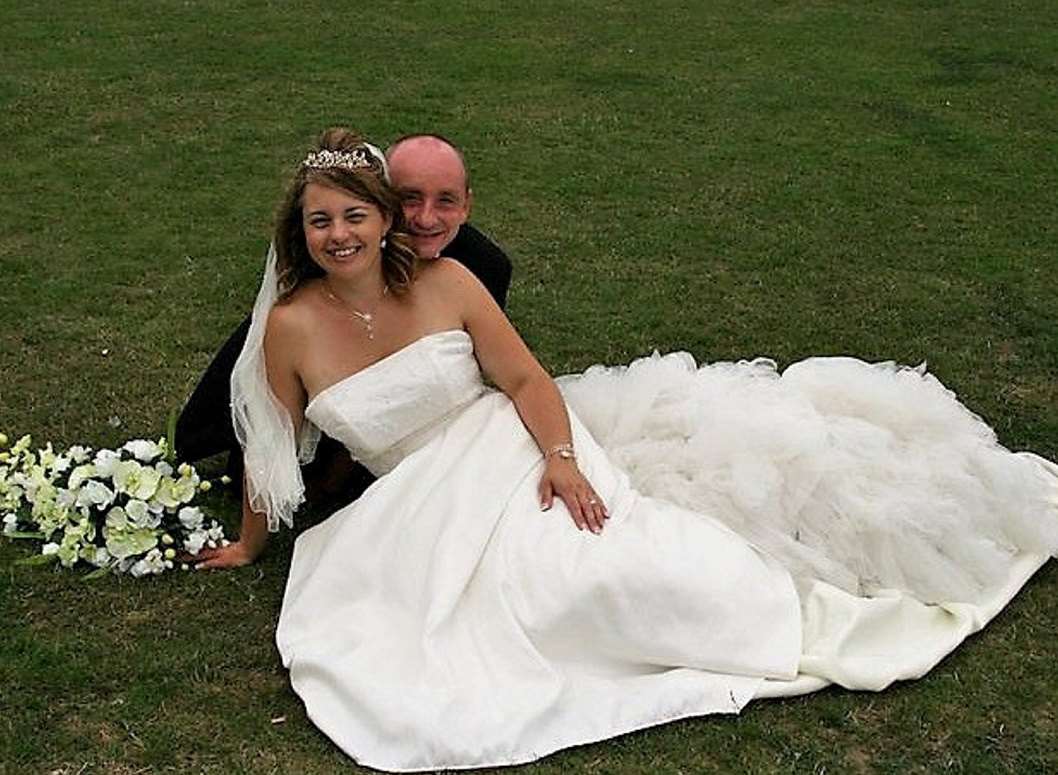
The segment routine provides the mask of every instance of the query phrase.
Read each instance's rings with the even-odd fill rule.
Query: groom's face
[[[424,137],[404,141],[391,150],[388,159],[391,181],[401,197],[403,210],[414,249],[420,258],[431,259],[441,255],[444,249],[454,238],[460,227],[469,217],[471,202],[471,193],[467,186],[466,172],[458,153],[445,143],[434,138]]]

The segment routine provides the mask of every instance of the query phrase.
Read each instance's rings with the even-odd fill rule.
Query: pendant
[[[345,303],[335,294],[330,289],[327,284],[325,279],[323,283],[325,294],[332,302],[344,310],[349,318],[358,320],[364,328],[369,341],[374,339],[374,330],[373,326],[374,314],[370,312],[362,312],[351,307]],[[388,285],[383,291],[382,296],[384,297],[388,291]]]

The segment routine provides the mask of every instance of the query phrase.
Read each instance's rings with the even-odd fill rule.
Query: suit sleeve
[[[512,263],[506,254],[498,245],[476,228],[468,223],[461,227],[456,237],[442,253],[447,256],[457,260],[469,269],[482,283],[498,303],[501,308],[505,308],[512,275]]]
[[[232,424],[230,401],[231,397],[230,379],[235,363],[241,352],[249,330],[251,319],[248,315],[229,337],[214,357],[181,412],[176,424],[175,445],[179,460],[192,462],[217,454],[237,449],[238,445]]]

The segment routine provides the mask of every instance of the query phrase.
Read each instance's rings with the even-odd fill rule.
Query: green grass
[[[616,2],[298,4],[166,0],[142,3],[2,2],[0,105],[0,429],[56,442],[102,445],[163,430],[169,410],[181,404],[217,347],[252,304],[274,205],[290,167],[322,127],[352,125],[382,142],[415,130],[441,131],[463,142],[473,166],[477,223],[504,243],[517,265],[509,312],[545,364],[556,372],[627,360],[653,350],[686,349],[707,360],[769,355],[784,363],[812,354],[846,353],[913,363],[922,361],[996,428],[1004,444],[1058,459],[1058,247],[1054,193],[1058,188],[1058,5],[1041,2]],[[13,565],[29,549],[0,541],[0,773],[325,773],[357,770],[308,722],[271,645],[292,541],[285,533],[261,564],[238,572],[84,583],[74,574]],[[807,698],[756,703],[740,717],[690,720],[557,754],[524,769],[535,772],[1044,772],[1057,770],[1058,573],[1052,563],[992,625],[922,680],[875,695],[829,690]],[[217,497],[213,510],[234,521],[236,506]]]

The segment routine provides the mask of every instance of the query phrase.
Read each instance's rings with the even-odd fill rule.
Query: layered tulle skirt
[[[781,371],[768,359],[698,366],[687,352],[642,358],[625,367],[597,367],[558,380],[570,406],[639,491],[712,516],[776,558],[798,579],[820,579],[855,595],[872,595],[883,589],[898,589],[926,602],[978,602],[1005,579],[1013,558],[1020,553],[1052,555],[1058,550],[1058,468],[1034,454],[1013,454],[998,444],[994,432],[924,368],[908,368],[889,363],[870,364],[848,357],[811,358]]]

